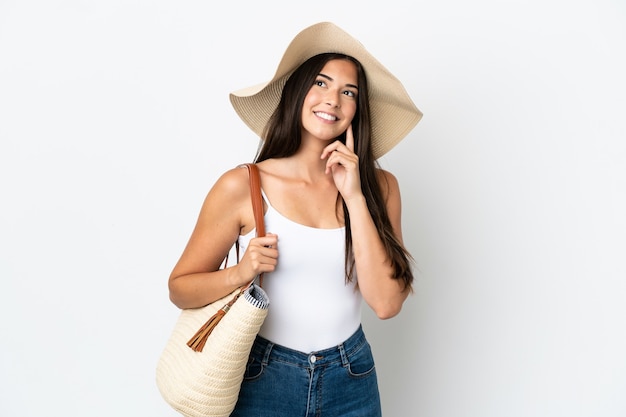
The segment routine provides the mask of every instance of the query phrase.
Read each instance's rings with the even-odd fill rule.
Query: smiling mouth
[[[326,120],[331,121],[336,121],[337,119],[337,117],[323,112],[315,112],[314,114],[319,117]]]

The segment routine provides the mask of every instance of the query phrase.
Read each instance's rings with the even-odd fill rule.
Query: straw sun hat
[[[330,52],[341,53],[356,58],[364,67],[368,81],[372,131],[372,151],[376,159],[385,154],[404,138],[415,126],[421,120],[422,114],[412,101],[401,82],[367,51],[359,41],[332,23],[322,22],[311,26],[303,30],[292,40],[284,54],[273,78],[267,82],[230,93],[230,100],[238,115],[257,135],[261,136],[266,125],[279,102],[282,90],[288,78],[294,70],[308,59],[318,54]]]

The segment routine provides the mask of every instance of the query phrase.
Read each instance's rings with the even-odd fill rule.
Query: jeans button
[[[310,355],[309,359],[310,363],[314,364],[315,363],[317,359],[315,355]]]

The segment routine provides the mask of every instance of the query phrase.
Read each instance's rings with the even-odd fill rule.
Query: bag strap
[[[263,200],[261,190],[260,174],[257,165],[250,163],[239,165],[240,168],[245,166],[247,168],[249,176],[249,184],[254,217],[255,222],[256,236],[261,237],[265,236],[264,212],[263,205]],[[235,241],[236,261],[239,262],[240,257],[239,244],[238,240]],[[228,265],[229,254],[227,254],[223,262],[223,266],[225,269]]]
[[[244,164],[248,170],[249,176],[250,190],[253,209],[256,229],[256,237],[264,237],[265,235],[264,213],[259,170],[256,164],[246,163],[248,164]]]
[[[256,233],[256,237],[265,237],[264,211],[263,200],[261,190],[261,183],[259,170],[257,165],[252,163],[247,163],[243,165],[247,168],[249,176],[249,184],[254,217]],[[259,276],[259,286],[262,287],[264,275],[262,272]]]

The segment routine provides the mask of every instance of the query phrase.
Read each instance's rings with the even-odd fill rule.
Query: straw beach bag
[[[251,347],[268,311],[269,299],[261,287],[253,281],[228,295],[204,307],[182,310],[164,350],[157,363],[156,380],[160,393],[167,403],[184,416],[191,417],[228,417],[235,407]],[[258,169],[255,164],[246,164],[249,174],[257,237],[265,236],[263,207]]]

